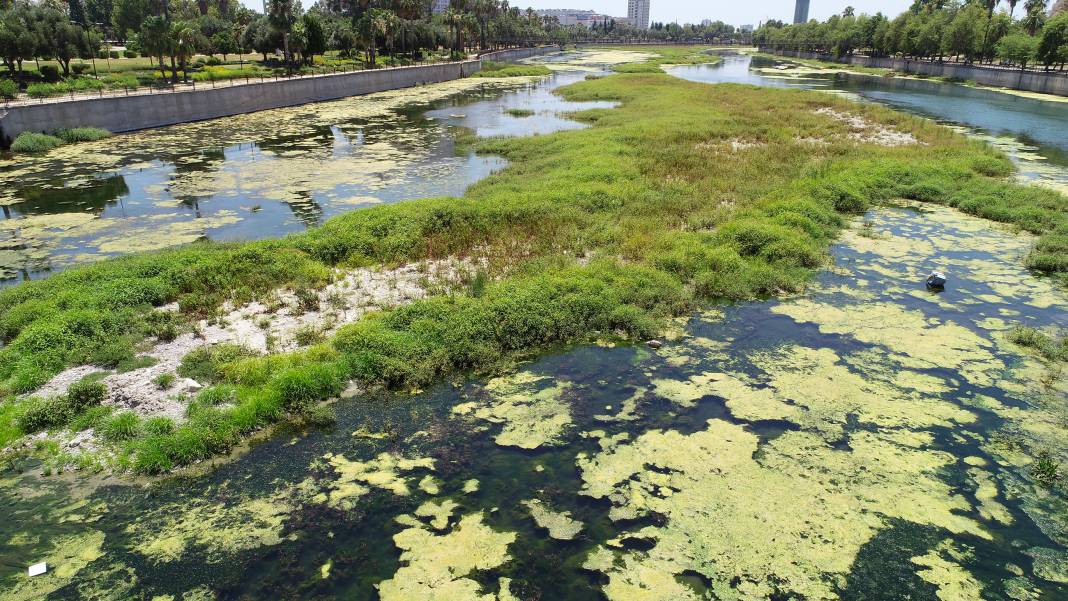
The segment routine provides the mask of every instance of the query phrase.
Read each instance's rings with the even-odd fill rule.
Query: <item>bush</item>
[[[106,397],[107,389],[103,383],[83,380],[73,384],[68,388],[67,395],[71,407],[77,411],[80,411],[92,406],[100,405]]]
[[[12,151],[18,153],[43,153],[63,145],[64,143],[62,139],[50,135],[32,132],[24,132],[19,134],[11,146]]]
[[[58,67],[54,65],[42,65],[39,70],[41,75],[46,82],[54,82],[58,81],[60,72]]]
[[[159,389],[163,390],[170,389],[174,384],[176,380],[175,374],[170,372],[160,374],[154,378],[153,382]]]
[[[0,99],[13,100],[17,98],[19,91],[19,87],[17,83],[8,79],[0,79]]]
[[[136,58],[140,55],[136,52],[128,49],[123,51],[123,56],[128,59],[132,58]]]
[[[104,129],[92,127],[78,127],[69,129],[60,130],[55,134],[67,143],[94,141],[109,137],[113,134]]]
[[[85,74],[91,70],[91,65],[82,63],[80,64],[75,64],[71,66],[71,70],[75,76],[79,76]]]
[[[37,397],[32,397],[25,401],[20,413],[18,413],[15,419],[16,424],[21,431],[28,434],[34,433],[49,428],[63,425],[72,417],[64,397],[41,398]]]
[[[342,379],[336,366],[329,364],[313,364],[287,369],[276,376],[273,382],[273,387],[277,392],[284,408],[297,412],[307,411],[314,403],[340,394],[344,388]]]
[[[209,56],[204,60],[204,65],[211,66],[217,66],[222,65],[222,60],[214,56]]]
[[[117,51],[112,50],[114,51],[109,51],[108,56],[112,59],[116,59],[120,58],[120,53]]]
[[[158,416],[147,419],[142,425],[142,431],[149,436],[160,436],[169,434],[173,432],[175,428],[173,421],[167,417]]]
[[[110,442],[119,442],[133,439],[137,436],[140,430],[140,420],[136,413],[126,411],[112,416],[103,422],[99,430],[100,435],[106,440]]]
[[[179,375],[204,383],[210,383],[218,381],[222,378],[220,371],[221,367],[227,364],[241,359],[255,356],[255,353],[237,344],[223,343],[207,347],[202,347],[195,349],[183,357],[177,371]]]
[[[45,98],[59,96],[67,94],[72,90],[66,83],[32,83],[27,86],[26,92],[32,98]]]

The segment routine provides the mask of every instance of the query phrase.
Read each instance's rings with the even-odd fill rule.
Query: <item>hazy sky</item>
[[[751,24],[755,26],[765,20],[774,18],[790,22],[793,16],[794,0],[717,1],[699,0],[651,0],[651,21],[673,21],[698,23],[704,19],[720,20],[735,25]],[[852,5],[858,13],[873,14],[880,11],[894,17],[911,5],[912,0],[810,0],[809,17],[823,20],[833,14],[841,12],[847,5]],[[510,0],[511,5],[525,9],[529,6],[538,9],[557,8],[590,10],[615,16],[626,16],[628,0]],[[245,5],[257,10],[262,10],[263,0],[239,0]],[[315,0],[300,0],[307,9],[314,4]]]
[[[650,19],[656,21],[700,22],[704,19],[720,20],[734,25],[751,24],[755,26],[762,21],[775,18],[788,22],[792,20],[795,0],[716,1],[700,0],[651,0]],[[809,17],[821,20],[841,11],[848,5],[853,5],[857,13],[865,12],[870,13],[881,11],[885,14],[897,15],[911,5],[911,0],[810,0]],[[626,16],[627,0],[510,0],[512,5],[523,7],[530,6],[534,8],[565,8],[588,9],[616,16]]]

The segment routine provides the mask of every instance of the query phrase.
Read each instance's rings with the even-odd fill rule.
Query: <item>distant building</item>
[[[590,28],[596,25],[599,26],[606,22],[610,23],[614,22],[618,25],[626,24],[630,24],[630,19],[623,17],[615,17],[594,12],[595,11],[576,9],[539,9],[534,12],[542,17],[555,17],[561,26],[579,25]]]
[[[432,0],[431,9],[433,14],[440,14],[445,12],[449,8],[450,4],[450,0]]]
[[[745,24],[738,27],[739,31],[743,33],[752,33],[754,30],[754,26],[751,24]]]
[[[645,30],[649,29],[649,20],[650,0],[628,0],[628,18],[635,28]]]
[[[809,4],[809,0],[796,0],[793,23],[797,24],[800,23],[804,23],[808,21]]]

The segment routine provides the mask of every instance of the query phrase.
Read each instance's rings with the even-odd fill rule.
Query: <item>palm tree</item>
[[[1023,24],[1029,35],[1034,36],[1043,26],[1045,22],[1045,0],[1026,0],[1024,7],[1026,13],[1023,20]]]
[[[1016,5],[1018,4],[1019,0],[1006,0],[1006,1],[1010,8],[1009,16],[1011,20],[1013,13]]]
[[[187,70],[188,62],[195,52],[199,33],[189,22],[178,21],[171,24],[170,37],[173,43],[172,60],[172,70],[174,67],[174,59],[177,59],[183,71],[183,81],[188,81],[188,72]],[[177,80],[177,73],[174,69],[174,79]]]
[[[464,25],[464,14],[450,6],[444,13],[444,21],[449,27],[453,34],[453,51],[457,54],[462,54],[463,50],[462,30]]]
[[[377,40],[380,35],[384,35],[386,28],[385,20],[382,13],[387,11],[375,8],[367,9],[357,22],[356,27],[357,36],[367,52],[369,65],[373,68],[376,64],[376,58]]]
[[[164,58],[170,52],[170,31],[166,19],[162,16],[154,15],[146,18],[142,25],[140,41],[145,51],[151,56],[157,57],[162,78],[166,78]]]
[[[496,16],[498,9],[497,4],[495,0],[475,0],[474,7],[474,13],[479,22],[480,38],[480,49],[484,50],[487,49],[486,36],[488,21]]]

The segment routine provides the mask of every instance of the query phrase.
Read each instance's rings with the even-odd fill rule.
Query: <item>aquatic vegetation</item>
[[[609,577],[604,592],[611,599],[628,599],[644,588],[648,575],[664,581],[689,571],[708,577],[711,592],[724,600],[796,595],[811,599],[835,599],[838,579],[847,574],[860,547],[895,518],[989,539],[990,535],[980,524],[962,514],[971,506],[938,476],[940,470],[956,461],[951,454],[901,444],[861,430],[849,437],[850,452],[836,451],[819,437],[803,432],[789,432],[760,445],[755,434],[721,420],[709,420],[706,429],[688,435],[670,431],[650,431],[601,453],[578,459],[586,495],[612,501],[611,518],[617,522],[655,514],[665,517],[663,526],[645,526],[629,534],[653,543],[648,551],[600,551],[599,559],[588,563]],[[666,598],[698,598],[697,594],[676,583]],[[879,473],[871,473],[869,466],[879,464]]]
[[[105,537],[103,532],[89,529],[80,534],[63,537],[53,541],[53,551],[40,559],[48,563],[48,572],[40,576],[30,577],[21,569],[14,584],[3,591],[5,599],[13,601],[25,601],[42,598],[73,581],[86,566],[102,556],[102,548]]]
[[[329,491],[314,496],[313,501],[326,503],[339,508],[350,508],[361,497],[370,493],[373,488],[385,490],[399,496],[408,496],[411,491],[411,481],[404,473],[421,469],[434,470],[434,461],[429,458],[418,458],[410,459],[383,452],[373,459],[365,462],[350,460],[341,455],[327,454],[324,458],[339,476],[330,485]]]
[[[515,108],[510,108],[505,110],[505,113],[511,116],[519,118],[523,118],[532,116],[536,113],[534,111],[529,109]]]
[[[452,409],[454,413],[504,425],[494,439],[500,445],[530,449],[562,443],[561,436],[572,423],[569,405],[562,397],[568,388],[567,383],[559,382],[551,386],[544,386],[551,378],[526,372],[520,372],[514,375],[495,379],[486,384],[485,390],[489,398],[483,402],[474,401],[458,405]]]
[[[537,499],[522,502],[530,512],[531,516],[539,527],[547,529],[548,533],[551,538],[562,540],[570,540],[575,538],[583,528],[583,524],[571,517],[570,512],[565,511],[561,512],[553,510]]]
[[[482,592],[481,584],[469,577],[474,572],[494,569],[509,560],[507,549],[516,540],[516,533],[497,532],[484,523],[482,513],[464,515],[452,530],[444,534],[436,534],[416,525],[393,536],[395,543],[401,551],[400,560],[405,563],[393,577],[378,584],[379,595],[383,601],[407,601],[417,599],[447,599],[491,601],[495,599],[507,599],[510,594],[507,582],[502,582],[501,595]]]
[[[11,147],[12,152],[19,153],[44,153],[63,145],[64,141],[57,137],[45,134],[30,132],[23,132],[12,142]]]
[[[982,585],[956,562],[961,557],[962,553],[954,548],[948,540],[943,543],[923,556],[914,557],[910,560],[915,564],[924,568],[916,572],[920,577],[936,586],[938,590],[937,595],[942,601],[971,600],[978,601],[984,598]]]
[[[540,65],[528,65],[501,63],[490,61],[483,61],[481,70],[471,75],[471,77],[480,78],[534,77],[550,75],[552,72],[547,67]]]
[[[242,498],[235,502],[219,503],[212,499],[196,499],[162,506],[150,514],[142,516],[127,526],[126,531],[134,540],[132,549],[154,563],[172,562],[181,558],[193,548],[201,559],[210,563],[220,562],[240,551],[279,544],[282,540],[283,525],[294,506],[294,491],[284,488],[264,496]]]
[[[68,129],[60,130],[56,132],[57,137],[69,144],[81,142],[88,142],[100,140],[112,136],[111,132],[101,128],[91,127],[78,127]]]

